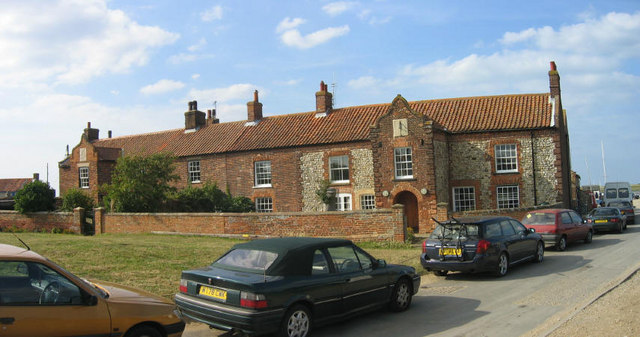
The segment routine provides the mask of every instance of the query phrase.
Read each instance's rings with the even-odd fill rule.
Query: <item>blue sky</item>
[[[115,136],[182,128],[188,100],[197,100],[200,111],[216,106],[221,122],[246,120],[246,102],[253,100],[253,91],[258,89],[265,116],[315,110],[315,94],[322,79],[331,85],[337,107],[390,102],[399,93],[409,101],[438,98],[548,92],[549,61],[555,61],[560,73],[564,107],[568,113],[573,169],[581,175],[583,184],[605,184],[601,142],[604,146],[607,180],[640,183],[640,112],[640,2],[636,0],[576,1],[265,1],[71,0],[57,1],[16,0],[0,2],[0,133],[2,137],[0,178],[30,177],[35,171],[48,178],[52,186],[58,190],[58,162],[64,158],[67,144],[73,149],[89,121],[105,137],[110,129]]]

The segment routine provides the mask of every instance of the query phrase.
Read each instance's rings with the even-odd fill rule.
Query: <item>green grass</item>
[[[159,235],[153,234],[102,234],[94,236],[86,236],[66,234],[28,233],[19,233],[18,236],[36,252],[55,262],[74,274],[84,278],[114,282],[143,289],[167,298],[172,298],[177,291],[182,270],[206,266],[241,240],[236,240],[202,236]],[[424,271],[419,262],[420,249],[403,244],[364,243],[359,245],[377,258],[384,259],[389,263],[412,265],[420,274]],[[22,246],[13,234],[0,233],[0,243]]]

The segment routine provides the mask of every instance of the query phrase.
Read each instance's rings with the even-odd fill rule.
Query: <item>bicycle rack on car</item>
[[[464,230],[464,237],[469,237],[469,233],[468,231],[467,224],[463,223],[452,217],[450,221],[445,222],[441,222],[432,217],[432,219],[443,228],[442,234],[438,236],[441,246],[438,252],[440,261],[444,261],[445,259],[444,251],[445,243],[447,244],[453,241],[453,236],[451,240],[446,240],[444,233],[445,229],[452,233],[454,225],[459,226],[459,231],[457,237],[456,246],[455,251],[457,260],[464,261],[464,246],[461,239],[461,234]],[[461,254],[457,254],[459,248]]]

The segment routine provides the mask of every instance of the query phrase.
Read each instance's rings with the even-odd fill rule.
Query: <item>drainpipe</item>
[[[537,197],[537,193],[536,172],[535,152],[534,145],[534,136],[532,131],[530,132],[531,148],[532,160],[533,188],[534,202],[534,206],[538,206]]]

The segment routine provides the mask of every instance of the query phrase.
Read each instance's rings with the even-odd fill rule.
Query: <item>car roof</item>
[[[467,216],[469,217],[452,218],[450,221],[452,222],[457,220],[458,222],[463,223],[467,223],[482,224],[492,222],[498,220],[506,220],[504,219],[514,220],[516,220],[512,218],[507,216]]]
[[[6,244],[0,244],[0,258],[6,259],[9,258],[25,259],[40,260],[46,260],[42,256],[30,250],[24,248]]]

